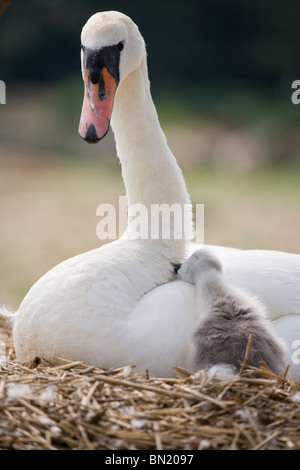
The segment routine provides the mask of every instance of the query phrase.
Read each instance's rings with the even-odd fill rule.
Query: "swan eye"
[[[121,52],[124,48],[124,44],[121,40],[121,42],[119,42],[117,46],[119,51]]]

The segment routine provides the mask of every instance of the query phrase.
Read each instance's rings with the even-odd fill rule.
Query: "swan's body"
[[[196,369],[202,369],[222,364],[226,364],[230,366],[238,373],[246,353],[247,345],[252,335],[252,342],[247,359],[247,365],[258,367],[262,363],[277,374],[283,374],[287,365],[286,351],[286,345],[275,333],[264,306],[258,300],[248,293],[226,283],[224,279],[222,266],[218,258],[209,251],[201,249],[194,252],[180,267],[178,271],[179,279],[194,284],[196,288],[197,301],[201,310],[200,321],[194,334],[194,343],[195,347],[194,362]]]
[[[189,243],[192,232],[191,216],[189,214],[183,239],[133,240],[126,233],[120,240],[65,261],[48,272],[31,288],[14,317],[13,337],[17,356],[21,362],[39,356],[53,363],[57,357],[79,360],[105,368],[116,367],[126,364],[135,364],[139,370],[147,370],[157,375],[172,375],[174,365],[191,368],[191,338],[199,319],[199,308],[195,308],[195,288],[191,284],[173,279],[173,264],[182,261],[189,252],[199,248]],[[182,207],[189,204],[189,198],[182,175],[165,139],[150,95],[144,42],[137,28],[129,18],[117,12],[107,12],[92,16],[82,30],[82,69],[86,90],[80,129],[81,136],[92,143],[98,140],[107,132],[113,104],[112,124],[128,199],[128,206],[138,203],[149,209],[152,204],[178,204]],[[262,299],[274,318],[284,315],[300,313],[300,256],[274,252],[245,252],[229,248],[213,247],[223,263],[226,279],[234,285],[247,288]],[[300,315],[296,319],[300,336]]]

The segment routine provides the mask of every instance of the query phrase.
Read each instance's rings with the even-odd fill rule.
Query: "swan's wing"
[[[225,277],[231,285],[248,291],[258,297],[263,303],[269,311],[272,319],[278,318],[279,316],[291,314],[300,314],[300,255],[270,250],[241,250],[233,248],[222,247],[210,245],[205,246],[217,255],[223,264]],[[201,246],[195,245],[191,249],[193,252]]]

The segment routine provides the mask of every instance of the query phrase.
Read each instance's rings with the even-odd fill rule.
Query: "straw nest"
[[[203,371],[196,375],[176,367],[177,378],[165,379],[149,377],[147,373],[136,373],[133,366],[108,371],[86,365],[80,362],[65,361],[59,366],[40,366],[38,357],[30,364],[18,364],[15,359],[10,330],[4,325],[0,325],[0,343],[2,360],[0,364],[0,449],[31,450],[164,450],[233,449],[247,450],[254,449],[300,449],[300,385],[292,381],[287,375],[279,378],[263,367],[255,369],[243,366],[239,376],[215,377]]]

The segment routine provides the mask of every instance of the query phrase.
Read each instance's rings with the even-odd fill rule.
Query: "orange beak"
[[[84,82],[84,98],[82,110],[79,127],[79,135],[85,140],[90,143],[96,143],[106,135],[109,129],[112,112],[115,93],[118,83],[115,77],[110,73],[106,67],[103,67],[101,71],[101,76],[98,83],[94,84],[90,78],[90,72],[88,68],[85,69]]]

